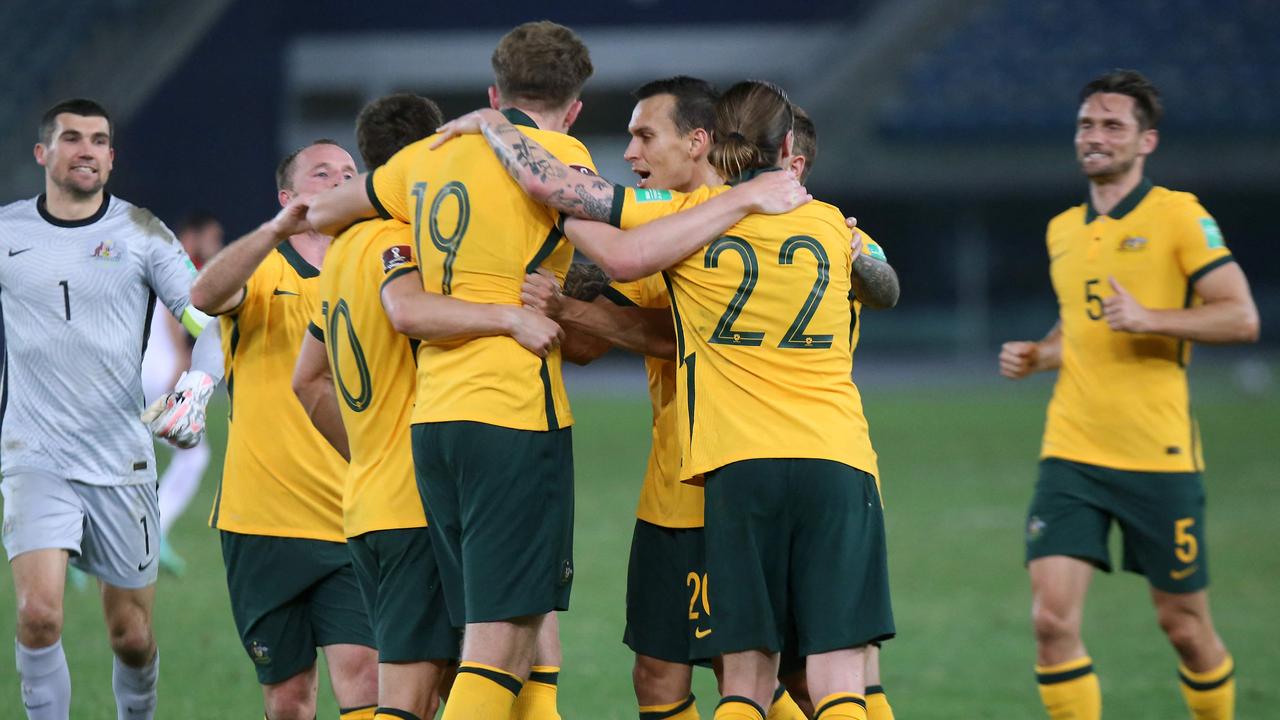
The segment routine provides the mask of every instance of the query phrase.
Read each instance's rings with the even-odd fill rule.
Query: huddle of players
[[[520,303],[546,274],[563,281],[575,245],[621,283],[606,296],[631,294],[650,306],[671,295],[666,392],[655,452],[664,468],[645,479],[651,505],[675,501],[677,521],[638,522],[629,595],[628,641],[637,651],[637,689],[644,718],[696,718],[687,680],[689,662],[723,655],[721,717],[803,717],[778,685],[780,650],[807,659],[807,693],[818,718],[865,717],[865,644],[892,636],[876,467],[850,370],[855,328],[854,251],[843,215],[811,199],[784,169],[796,162],[792,106],[777,87],[755,82],[737,84],[714,104],[706,84],[680,78],[659,91],[673,133],[681,94],[704,106],[688,158],[707,182],[672,190],[615,186],[596,176],[586,148],[564,133],[580,111],[579,91],[592,71],[586,48],[569,29],[545,22],[518,26],[494,51],[493,110],[452,124],[452,134],[482,125],[501,161],[480,138],[458,138],[434,150],[425,139],[440,121],[426,99],[393,95],[365,109],[357,129],[369,174],[357,180],[351,157],[331,142],[314,143],[286,159],[278,175],[280,214],[212,259],[191,289],[192,303],[220,319],[231,405],[227,460],[210,523],[220,529],[236,623],[264,687],[268,718],[307,717],[314,713],[315,647],[324,648],[343,717],[430,717],[441,685],[451,683],[445,718],[555,717],[556,642],[538,635],[553,611],[567,609],[572,576],[572,421],[560,373],[560,325]],[[706,484],[705,560],[700,547],[701,493],[678,482],[695,479]],[[645,670],[676,665],[676,682],[645,682]],[[301,402],[279,402],[279,380],[287,373]],[[647,558],[682,559],[677,567],[635,567]],[[766,516],[786,519],[758,525],[741,520]],[[666,269],[667,290],[652,285]]]

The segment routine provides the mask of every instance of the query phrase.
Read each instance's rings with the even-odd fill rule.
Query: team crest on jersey
[[[577,171],[580,173],[585,175],[596,176],[597,174],[595,171],[588,167],[579,165],[569,165],[572,169]]]
[[[117,247],[114,241],[110,239],[105,239],[99,243],[91,253],[91,257],[111,261],[116,261],[121,259],[124,252],[122,247]]]
[[[384,268],[384,272],[389,272],[395,268],[405,265],[412,262],[412,252],[410,247],[405,245],[393,246],[384,251],[382,255],[382,260]]]
[[[253,640],[247,647],[248,653],[255,664],[264,665],[271,663],[270,649],[267,645],[257,640]]]
[[[1137,251],[1145,249],[1148,243],[1148,239],[1144,237],[1132,236],[1127,236],[1121,242],[1119,248],[1122,251]]]
[[[1034,541],[1040,538],[1047,524],[1037,516],[1032,516],[1028,522],[1027,531],[1027,537],[1029,541]]]

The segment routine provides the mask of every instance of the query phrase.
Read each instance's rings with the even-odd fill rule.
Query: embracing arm
[[[565,358],[582,365],[604,353],[612,345],[640,354],[670,360],[675,359],[675,335],[671,312],[665,309],[619,306],[599,294],[599,289],[588,298],[575,298],[567,278],[565,291],[561,291],[553,275],[543,269],[527,276],[522,292],[522,302],[558,322],[566,331]],[[570,270],[571,274],[583,266],[576,263]],[[589,336],[589,340],[577,339],[582,335]]]
[[[313,198],[306,213],[306,219],[316,231],[329,236],[336,236],[343,230],[358,220],[375,217],[377,212],[369,198],[367,187],[369,173],[365,173],[343,184],[319,194]]]
[[[192,284],[190,291],[191,304],[200,310],[213,316],[235,310],[243,300],[245,287],[251,275],[273,249],[292,235],[310,230],[305,218],[308,208],[307,201],[300,197],[290,202],[272,219],[224,248],[210,260]]]
[[[292,380],[293,391],[315,427],[344,459],[350,462],[350,452],[348,439],[343,422],[324,343],[309,332],[305,332]]]

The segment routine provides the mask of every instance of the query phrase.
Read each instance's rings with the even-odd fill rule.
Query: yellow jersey
[[[703,526],[704,493],[702,487],[680,482],[680,449],[678,423],[678,406],[676,402],[677,365],[674,361],[644,356],[652,413],[651,448],[638,502],[637,518],[655,525],[670,528],[694,528]],[[656,309],[670,309],[670,300],[662,275],[656,274],[640,280],[626,283],[614,283],[602,294],[615,304]]]
[[[414,473],[410,429],[416,386],[414,357],[416,342],[397,332],[385,314],[380,293],[385,282],[418,270],[411,251],[412,232],[408,225],[395,220],[371,220],[355,224],[334,239],[319,279],[319,300],[308,331],[325,344],[351,455],[343,493],[344,533],[350,538],[372,531],[426,526],[426,520]]]
[[[807,458],[833,460],[875,475],[877,465],[858,391],[852,380],[851,235],[838,208],[816,201],[781,216],[748,215],[717,240],[664,272],[676,324],[678,353],[677,396],[682,462],[680,478],[688,479],[737,461],[766,458]],[[728,189],[724,186],[685,192],[617,187],[615,223],[626,229],[698,204]]]
[[[1202,275],[1232,260],[1217,225],[1193,195],[1157,187],[1145,180],[1107,215],[1099,215],[1088,203],[1067,210],[1050,221],[1047,238],[1050,272],[1059,307],[1062,336],[1062,364],[1048,411],[1041,455],[1129,471],[1182,472],[1201,470],[1203,462],[1196,424],[1192,416],[1185,368],[1190,358],[1189,343],[1165,336],[1112,331],[1103,317],[1103,299],[1113,294],[1109,279],[1113,277],[1143,305],[1154,310],[1190,307],[1196,300],[1192,287]]]
[[[545,266],[562,282],[574,252],[565,240],[555,212],[531,200],[510,177],[481,136],[463,136],[431,151],[435,135],[406,147],[367,177],[369,198],[382,216],[412,224],[414,248],[425,290],[474,302],[519,305],[524,274]],[[522,430],[547,431],[573,424],[561,374],[561,356],[558,348],[542,360],[505,335],[462,340],[422,343],[418,350],[418,388],[413,423],[471,421]],[[580,142],[565,134],[539,130],[523,112],[507,110],[504,114],[525,133],[567,164],[594,174],[590,155]]]
[[[242,304],[220,318],[229,406],[228,437],[223,472],[210,517],[210,526],[235,533],[344,542],[342,523],[342,488],[348,465],[315,428],[292,390],[291,379],[312,308],[318,303],[319,273],[286,241],[268,255],[248,279]]]

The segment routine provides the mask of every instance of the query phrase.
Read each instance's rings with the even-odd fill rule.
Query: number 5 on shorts
[[[1175,520],[1175,556],[1183,564],[1193,563],[1198,555],[1198,542],[1196,537],[1188,531],[1195,523],[1194,518],[1188,517]]]

